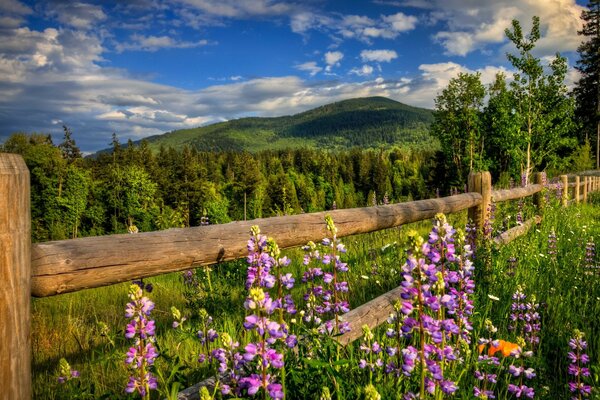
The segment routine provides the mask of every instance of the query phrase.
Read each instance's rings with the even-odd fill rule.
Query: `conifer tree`
[[[582,75],[576,86],[574,91],[577,102],[576,114],[579,120],[582,124],[584,135],[585,141],[596,136],[596,168],[600,168],[600,0],[589,0],[588,9],[582,12],[582,18],[584,22],[583,29],[577,33],[585,37],[585,39],[578,48],[580,59],[577,63],[576,68]]]

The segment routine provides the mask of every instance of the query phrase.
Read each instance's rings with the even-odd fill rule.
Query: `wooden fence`
[[[267,218],[216,225],[134,234],[122,234],[31,244],[30,197],[29,172],[22,158],[15,154],[0,153],[0,338],[0,399],[31,399],[31,377],[30,306],[31,296],[45,297],[188,269],[243,257],[247,254],[246,246],[251,225],[259,225],[263,233],[275,238],[281,248],[288,248],[319,240],[326,235],[324,216],[329,213],[337,224],[339,237],[371,232],[431,218],[438,213],[450,214],[467,209],[470,218],[481,229],[489,211],[490,203],[512,200],[534,195],[536,205],[541,209],[543,203],[540,194],[543,188],[541,174],[535,174],[535,184],[526,187],[507,190],[493,190],[489,171],[469,175],[468,193],[445,197],[388,205]],[[384,322],[393,308],[392,303],[399,295],[399,290],[395,289],[345,314],[344,319],[350,323],[352,330],[338,339],[344,345],[360,337],[362,324],[366,324],[373,328]],[[562,201],[565,207],[571,198],[573,202],[586,202],[589,193],[600,189],[600,171],[586,171],[577,175],[561,176],[562,185],[570,190],[564,190]],[[536,217],[494,239],[499,243],[505,243],[522,234],[540,220]]]

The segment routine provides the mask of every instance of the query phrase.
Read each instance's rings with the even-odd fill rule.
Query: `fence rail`
[[[122,282],[245,257],[249,230],[252,225],[259,225],[263,233],[275,238],[281,248],[295,247],[325,237],[324,215],[330,214],[335,221],[340,237],[376,231],[432,218],[438,213],[450,214],[467,209],[469,217],[480,230],[488,215],[490,203],[518,199],[533,195],[541,215],[543,204],[540,194],[543,188],[540,174],[536,174],[535,185],[507,190],[492,190],[490,172],[473,173],[469,176],[468,193],[441,198],[415,201],[390,205],[267,218],[212,226],[175,229],[131,235],[115,235],[31,244],[30,195],[29,172],[22,158],[13,154],[0,153],[0,336],[0,389],[0,399],[31,399],[30,326],[30,296],[44,297]],[[354,329],[337,339],[345,344],[359,338],[362,324],[375,327],[385,320],[399,295],[395,289],[356,308],[343,316]],[[570,190],[573,186],[573,200],[586,202],[589,193],[600,189],[600,171],[586,171],[579,174],[561,176],[563,191],[562,204],[567,206]],[[497,243],[506,243],[524,233],[540,221],[539,216],[518,227],[514,228],[495,238]],[[575,180],[571,186],[568,182],[569,177]]]

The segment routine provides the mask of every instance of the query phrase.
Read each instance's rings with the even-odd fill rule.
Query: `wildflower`
[[[132,284],[129,289],[129,297],[131,301],[127,304],[125,313],[126,317],[131,319],[126,328],[125,336],[130,339],[134,339],[134,344],[127,353],[125,358],[125,362],[130,368],[133,371],[125,390],[128,393],[137,392],[141,397],[145,397],[150,390],[158,388],[156,379],[148,370],[153,363],[158,354],[154,345],[154,338],[155,328],[154,321],[149,318],[150,314],[154,307],[154,303],[145,297],[141,285],[137,284]]]
[[[590,376],[590,369],[584,366],[589,362],[589,357],[584,352],[587,347],[587,343],[584,339],[584,333],[575,329],[574,337],[570,339],[568,344],[571,350],[568,354],[570,364],[568,368],[568,374],[573,376],[574,380],[569,382],[569,390],[575,395],[574,399],[581,399],[585,397],[589,397],[592,389],[590,385],[586,384],[584,380]]]
[[[495,356],[499,351],[505,358],[514,355],[520,348],[518,344],[509,342],[502,340],[496,340],[489,343],[489,347],[487,352],[490,357]],[[483,343],[478,346],[479,353],[482,353],[487,343]]]

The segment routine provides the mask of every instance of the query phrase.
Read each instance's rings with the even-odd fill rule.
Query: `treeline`
[[[208,152],[186,147],[181,151],[163,147],[154,153],[144,141],[138,146],[130,142],[123,146],[113,135],[112,151],[100,154],[95,158],[82,158],[69,129],[65,127],[65,135],[62,143],[55,145],[49,135],[15,133],[0,147],[0,151],[17,153],[23,156],[31,172],[33,240],[40,241],[124,232],[135,228],[144,231],[199,225],[208,221],[216,223],[286,214],[355,207],[429,197],[435,193],[435,155],[432,151],[401,148],[386,150],[366,150],[356,149],[332,152],[309,149],[301,149],[259,152],[254,154],[246,152]]]

